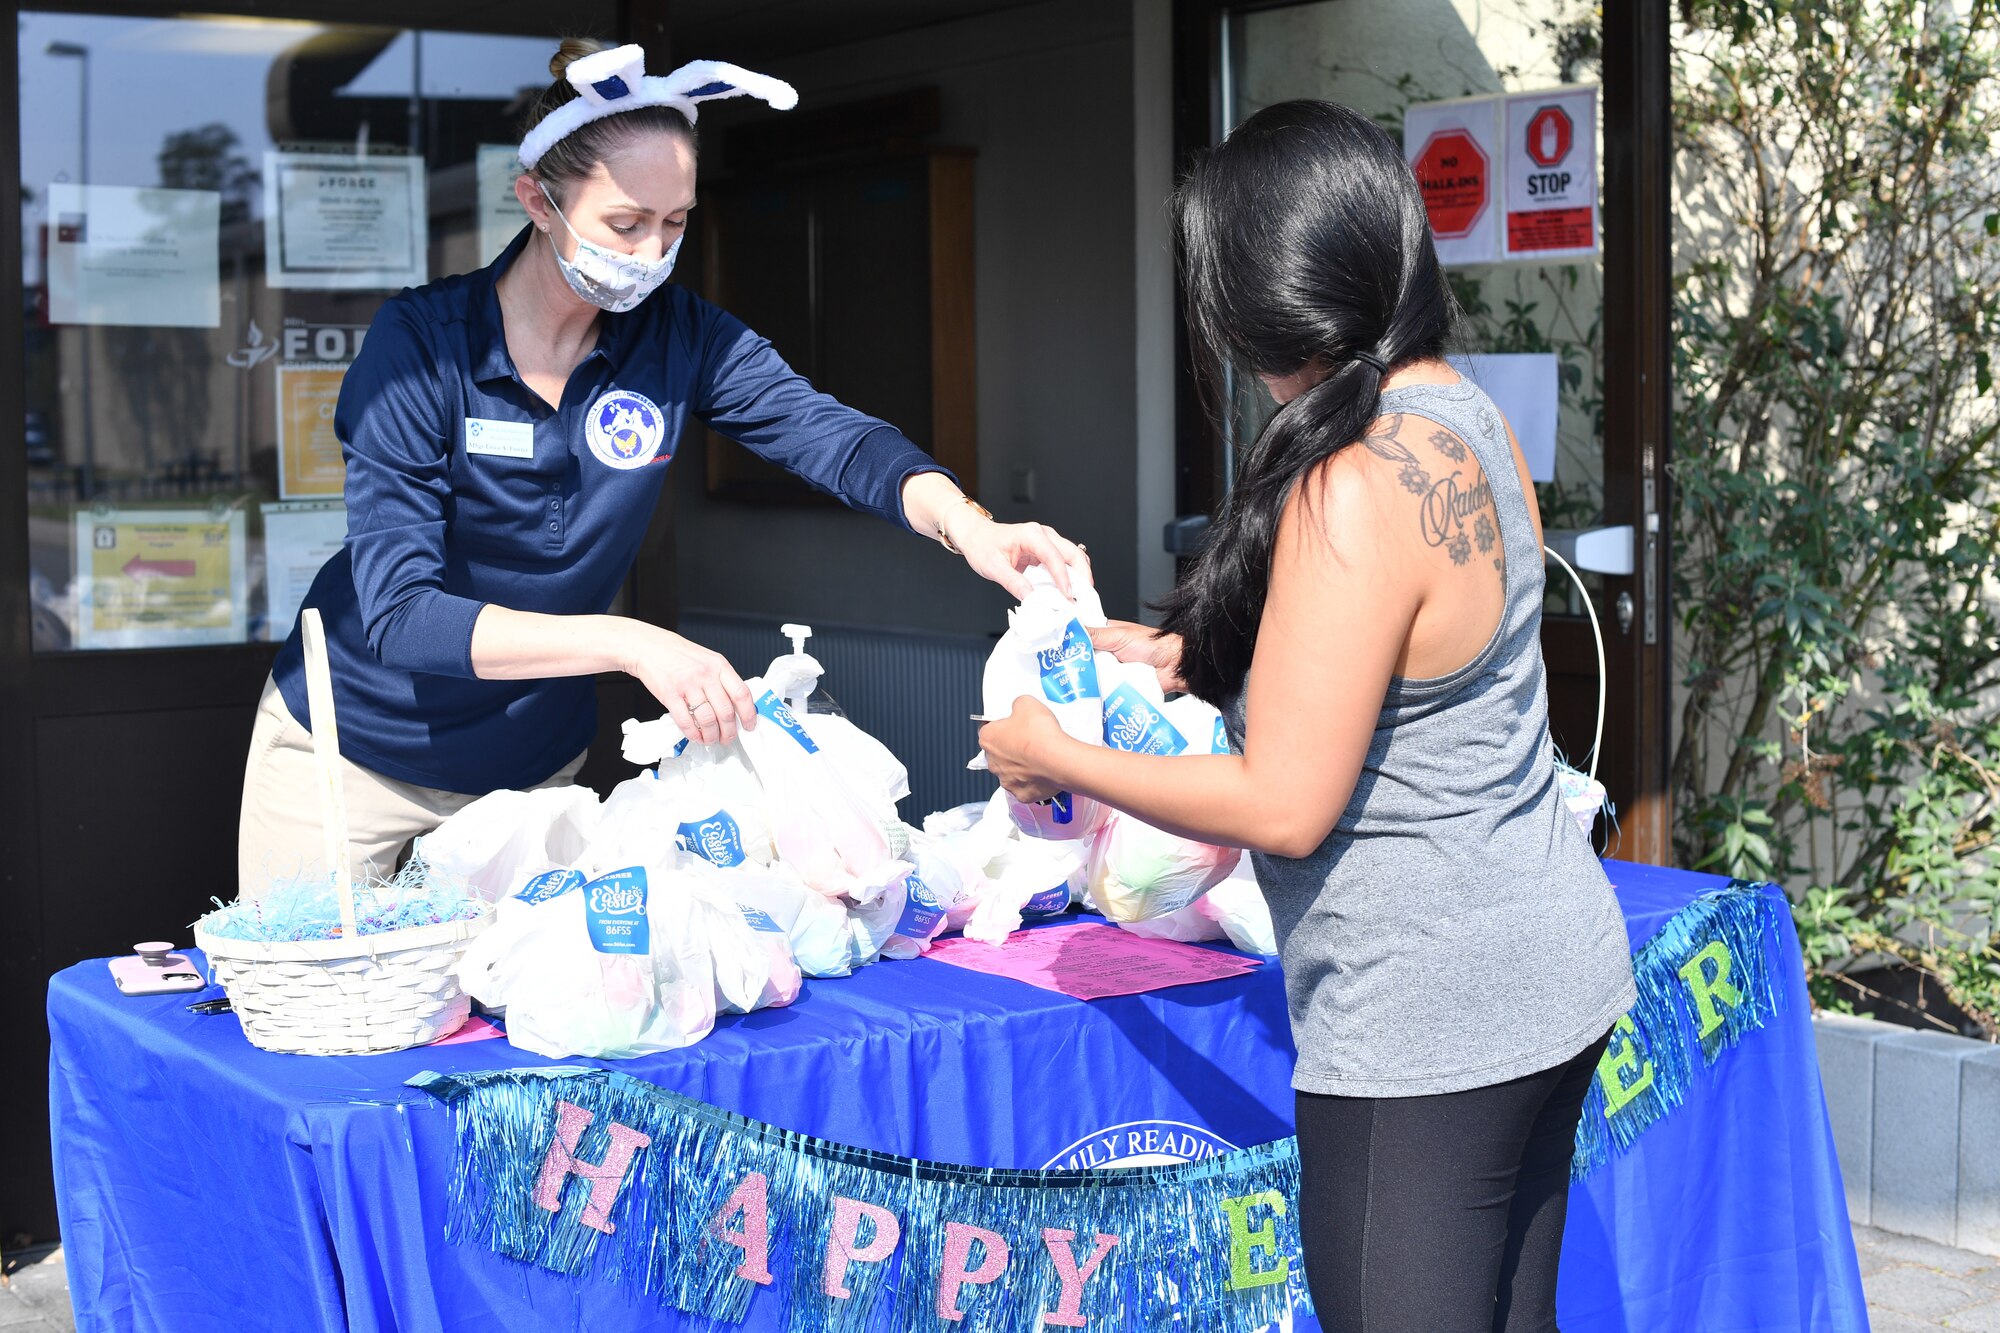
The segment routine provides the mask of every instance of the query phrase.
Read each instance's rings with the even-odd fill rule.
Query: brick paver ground
[[[1970,1330],[1976,1333],[2000,1333],[2000,1259],[1865,1227],[1855,1227],[1855,1237],[1874,1333],[1929,1333],[1933,1330]]]

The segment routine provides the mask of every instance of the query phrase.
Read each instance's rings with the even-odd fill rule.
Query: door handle
[[[1165,525],[1163,536],[1164,549],[1168,553],[1180,558],[1191,558],[1199,554],[1205,544],[1211,524],[1211,518],[1207,514],[1179,515]]]
[[[1590,529],[1548,529],[1544,535],[1545,543],[1579,569],[1615,576],[1630,576],[1634,570],[1634,535],[1632,526],[1628,524]]]

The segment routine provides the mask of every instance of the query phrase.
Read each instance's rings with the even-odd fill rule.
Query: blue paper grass
[[[1739,880],[1693,901],[1669,920],[1632,960],[1639,999],[1613,1032],[1611,1046],[1585,1098],[1572,1166],[1572,1180],[1582,1180],[1616,1154],[1626,1152],[1645,1130],[1684,1103],[1696,1078],[1706,1074],[1722,1053],[1779,1012],[1784,991],[1776,982],[1773,963],[1788,959],[1780,926],[1789,919],[1789,903],[1775,886]],[[1713,1004],[1709,1016],[1720,1020],[1703,1034],[1704,1013],[1685,970],[1693,968],[1697,979],[1710,984],[1722,979],[1738,999]],[[1719,943],[1729,956],[1726,979],[1718,971],[1714,946]],[[1607,1080],[1616,1080],[1622,1104],[1612,1109],[1607,1099]]]
[[[862,1333],[886,1303],[892,1328],[1035,1333],[1062,1294],[1042,1229],[1072,1231],[1077,1261],[1088,1259],[1100,1231],[1120,1238],[1083,1290],[1087,1326],[1167,1333],[1240,1333],[1309,1309],[1296,1227],[1298,1168],[1295,1140],[1288,1139],[1186,1164],[1095,1171],[988,1169],[927,1162],[836,1144],[747,1119],[611,1071],[531,1069],[417,1077],[409,1081],[448,1102],[455,1112],[459,1144],[448,1208],[447,1236],[569,1275],[587,1274],[651,1294],[673,1308],[717,1325],[740,1324],[760,1287],[734,1275],[744,1251],[714,1234],[719,1213],[737,1185],[754,1171],[767,1177],[772,1296],[784,1303],[783,1327],[802,1333]],[[559,1215],[541,1209],[533,1198],[561,1099],[583,1107],[595,1117],[577,1147],[580,1160],[602,1161],[613,1120],[648,1135],[609,1214],[615,1232],[605,1236],[579,1221],[590,1189],[569,1179]],[[847,1300],[822,1294],[822,1273],[835,1195],[881,1206],[900,1220],[901,1243],[888,1261],[850,1265]],[[959,1323],[938,1317],[937,1290],[947,1220],[984,1228],[1005,1238],[1011,1258],[999,1281],[961,1289]],[[1269,1227],[1274,1249],[1258,1249],[1247,1261],[1255,1274],[1286,1273],[1281,1280],[1232,1288],[1231,1224],[1221,1202],[1270,1191],[1286,1202],[1283,1217],[1260,1210],[1251,1228]]]
[[[256,899],[241,898],[226,905],[215,899],[216,909],[196,921],[196,927],[216,937],[257,942],[295,942],[339,939],[344,935],[340,909],[329,879],[296,878],[274,882],[266,895]],[[463,881],[432,872],[415,857],[391,879],[372,878],[354,886],[358,934],[365,936],[476,917],[484,907]]]

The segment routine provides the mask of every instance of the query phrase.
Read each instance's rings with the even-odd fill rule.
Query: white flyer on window
[[[1497,95],[1409,105],[1404,112],[1404,152],[1425,201],[1441,264],[1454,265],[1492,263],[1499,258],[1501,209],[1497,198],[1502,105]]]
[[[298,501],[260,505],[265,537],[267,604],[266,636],[271,642],[283,641],[289,634],[312,583],[322,566],[342,549],[347,529],[346,507],[338,501]]]
[[[1514,430],[1534,482],[1553,482],[1555,475],[1559,413],[1559,363],[1555,353],[1490,353],[1448,357],[1453,367],[1484,390]]]
[[[220,296],[218,276],[220,193],[209,191],[53,183],[48,188],[49,225],[47,274],[50,322],[60,324],[172,327],[218,327]]]
[[[267,151],[264,156],[264,213],[267,283],[274,288],[338,290],[383,290],[420,285],[428,280],[426,186],[423,159],[413,156]]]
[[[477,148],[476,177],[478,204],[480,259],[482,265],[491,264],[526,224],[527,217],[514,192],[514,183],[520,172],[517,146],[481,144]]]
[[[1598,253],[1597,88],[1593,85],[1565,87],[1543,92],[1510,96],[1506,102],[1505,257],[1511,259],[1586,257]]]

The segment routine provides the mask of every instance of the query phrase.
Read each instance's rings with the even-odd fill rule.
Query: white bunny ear
[[[644,51],[639,45],[630,44],[580,57],[565,68],[565,78],[580,95],[549,113],[523,140],[519,156],[523,167],[531,170],[555,143],[582,126],[603,117],[648,106],[672,106],[694,123],[700,102],[739,96],[753,96],[780,110],[792,109],[799,99],[794,88],[783,81],[719,61],[693,61],[665,76],[647,76],[644,71]]]
[[[695,116],[694,107],[701,102],[740,96],[753,96],[780,110],[789,110],[797,105],[797,91],[785,81],[750,71],[726,62],[704,60],[691,62],[658,79],[649,79],[647,83],[660,85],[660,92],[671,99],[693,120]]]
[[[586,55],[571,62],[565,69],[565,78],[585,101],[608,112],[625,109],[617,104],[639,95],[645,81],[644,50],[637,44],[627,44],[619,47]]]

